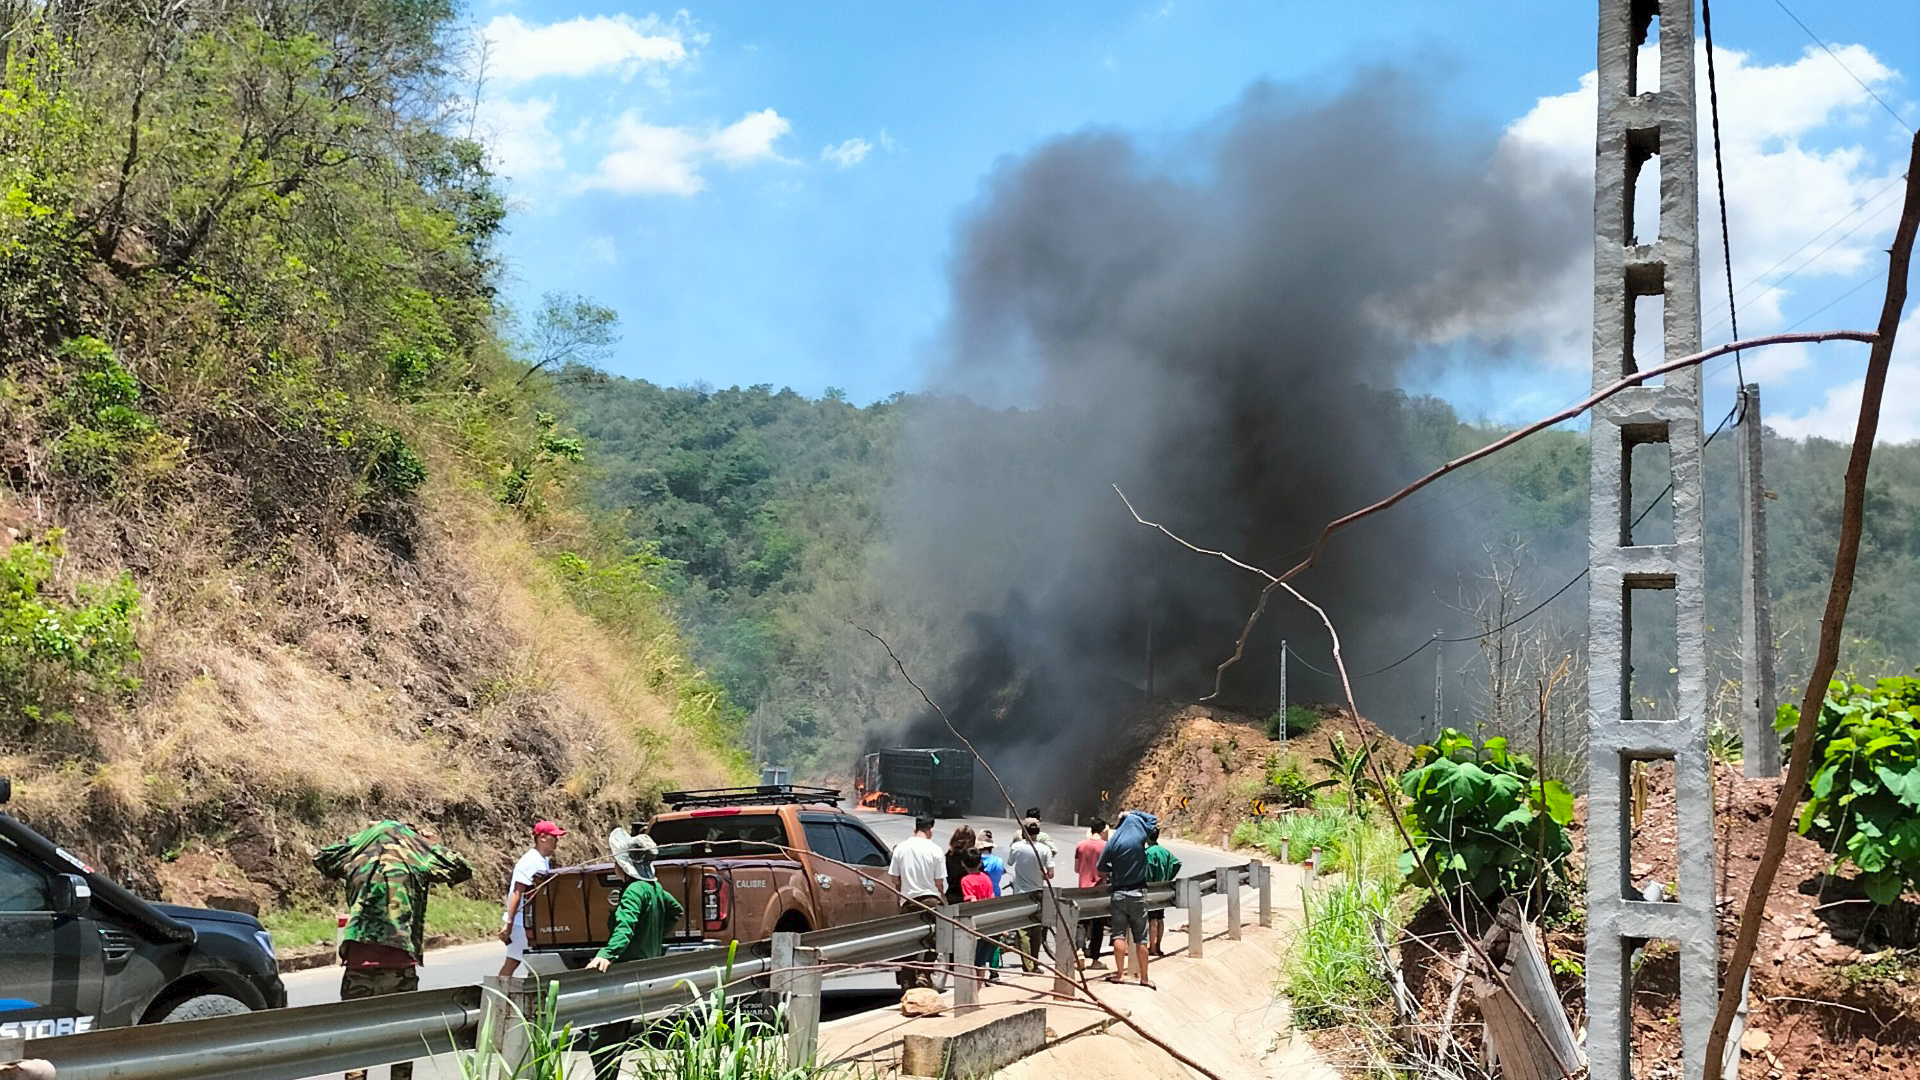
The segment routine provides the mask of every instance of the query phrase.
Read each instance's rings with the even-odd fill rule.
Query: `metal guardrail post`
[[[953,936],[955,943],[951,959],[955,973],[954,992],[955,1014],[973,1011],[978,1004],[981,983],[984,976],[983,970],[973,963],[976,941],[974,918],[962,916],[956,918],[957,929]]]
[[[1253,859],[1249,861],[1249,881],[1257,891],[1257,922],[1262,928],[1272,926],[1271,892],[1271,869],[1263,860]]]
[[[481,1030],[490,1032],[493,1045],[489,1049],[497,1053],[508,1076],[518,1076],[530,1058],[531,1046],[528,1031],[528,1024],[537,1007],[535,1001],[538,991],[538,978],[527,976],[488,976],[483,983],[487,991],[482,998]]]
[[[816,948],[800,947],[795,949],[794,959],[799,969],[791,986],[787,1010],[787,1054],[790,1065],[810,1064],[816,1056],[821,1015],[823,972],[821,951]]]
[[[938,964],[942,967],[949,978],[957,976],[958,970],[956,966],[960,944],[956,927],[950,919],[955,910],[952,905],[938,909],[949,918],[937,919],[934,924],[935,952]],[[942,980],[935,974],[933,983],[938,988],[942,988]]]
[[[1074,974],[1077,974],[1077,950],[1076,935],[1079,907],[1078,902],[1060,897],[1050,891],[1042,894],[1042,924],[1049,927],[1053,939],[1052,956],[1055,976],[1052,991],[1055,996],[1064,998],[1071,997],[1075,991]]]
[[[1225,896],[1227,906],[1228,936],[1229,940],[1239,940],[1242,935],[1240,898],[1242,867],[1220,867],[1215,870],[1217,890]]]
[[[787,1060],[791,1066],[812,1062],[817,1047],[823,978],[821,949],[799,946],[801,934],[778,932],[773,935],[771,989],[781,995],[786,1028]]]
[[[1187,915],[1188,954],[1190,958],[1198,959],[1204,956],[1204,927],[1202,915],[1203,895],[1200,878],[1186,878],[1177,883],[1182,891],[1182,903]]]

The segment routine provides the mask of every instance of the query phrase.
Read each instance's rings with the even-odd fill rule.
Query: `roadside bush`
[[[1920,717],[1920,678],[1898,677],[1878,680],[1872,688],[1839,680],[1831,682],[1816,724],[1814,764],[1798,829],[1835,853],[1836,863],[1851,863],[1861,871],[1860,882],[1870,900],[1887,905],[1920,881]],[[1799,707],[1783,703],[1777,713],[1776,728],[1789,733],[1799,722]]]
[[[1309,780],[1293,757],[1271,753],[1266,760],[1265,777],[1266,789],[1263,796],[1268,803],[1282,808],[1303,808],[1313,805],[1315,784]]]
[[[80,583],[71,602],[50,594],[57,561],[65,555],[58,529],[39,539],[13,543],[0,561],[0,695],[10,716],[30,722],[72,722],[72,709],[92,695],[109,700],[123,697],[139,687],[132,671],[140,659],[132,626],[140,611],[140,594],[126,573],[106,584]]]
[[[1477,747],[1470,735],[1447,727],[1432,744],[1417,747],[1413,763],[1400,779],[1402,789],[1411,801],[1409,813],[1417,849],[1400,856],[1408,877],[1425,882],[1413,869],[1419,864],[1440,888],[1450,892],[1467,889],[1483,901],[1499,893],[1530,890],[1562,875],[1571,844],[1565,829],[1572,819],[1573,795],[1558,782],[1538,779],[1531,759],[1509,751],[1506,738],[1494,737]]]
[[[1388,941],[1396,940],[1404,913],[1394,855],[1400,845],[1388,826],[1351,817],[1339,823],[1336,833],[1342,864],[1340,876],[1315,882],[1303,894],[1303,922],[1282,962],[1282,982],[1297,1028],[1314,1029],[1340,1025],[1379,1005],[1387,997],[1386,975],[1375,935],[1380,931]]]
[[[1282,710],[1275,710],[1267,720],[1268,736],[1274,738],[1297,737],[1309,734],[1317,727],[1321,719],[1318,712],[1306,706],[1291,705]]]
[[[46,418],[54,430],[48,460],[53,471],[72,480],[107,487],[128,474],[149,474],[167,469],[185,452],[183,443],[159,431],[153,419],[138,409],[141,390],[138,380],[118,362],[110,346],[95,337],[83,336],[67,340],[57,353],[64,384],[47,403]]]
[[[1400,874],[1393,857],[1400,844],[1391,824],[1333,806],[1283,815],[1279,819],[1242,822],[1231,835],[1234,845],[1260,847],[1277,860],[1281,854],[1281,838],[1286,837],[1288,856],[1293,863],[1304,863],[1315,845],[1322,849],[1321,872],[1347,872],[1354,869],[1357,857],[1382,856],[1386,861],[1369,869],[1375,878],[1392,878],[1397,884]]]
[[[367,439],[368,447],[364,475],[370,493],[378,499],[403,500],[418,490],[427,480],[426,464],[398,431],[388,428],[380,428]]]

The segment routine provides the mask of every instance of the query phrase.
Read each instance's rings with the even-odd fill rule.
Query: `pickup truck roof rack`
[[[843,799],[840,789],[800,785],[784,784],[664,792],[661,799],[674,811],[691,808],[748,805],[821,804],[837,805]]]

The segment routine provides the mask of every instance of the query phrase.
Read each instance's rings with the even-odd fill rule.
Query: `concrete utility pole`
[[[1628,950],[1646,938],[1678,943],[1683,1075],[1690,1080],[1703,1076],[1706,1044],[1718,1001],[1712,806],[1707,737],[1704,589],[1701,390],[1697,367],[1667,375],[1663,384],[1628,389],[1597,407],[1592,418],[1589,624],[1589,829],[1586,959],[1590,1073],[1594,1080],[1629,1080],[1632,1062]],[[1599,0],[1593,384],[1597,390],[1636,370],[1634,301],[1641,296],[1663,296],[1663,326],[1639,329],[1660,334],[1658,354],[1670,359],[1698,351],[1700,339],[1693,4],[1654,0]],[[1632,830],[1623,805],[1634,761],[1673,761],[1678,813],[1675,857],[1679,878],[1676,902],[1644,901],[1631,882]],[[1674,718],[1634,717],[1629,612],[1637,590],[1674,589],[1677,647]],[[1673,543],[1635,543],[1631,456],[1636,446],[1666,443],[1672,488]],[[1659,235],[1644,239],[1635,234],[1635,185],[1644,165],[1658,169]],[[1658,91],[1639,86],[1639,52],[1650,37],[1657,41]]]
[[[1287,723],[1288,696],[1287,687],[1287,643],[1284,638],[1280,644],[1278,688],[1280,721],[1278,727],[1278,740],[1284,748],[1288,736]]]
[[[1740,464],[1742,503],[1741,534],[1743,564],[1742,585],[1742,714],[1743,774],[1748,777],[1771,777],[1780,775],[1782,763],[1781,742],[1773,726],[1777,700],[1774,682],[1774,658],[1762,459],[1762,429],[1759,385],[1748,384],[1741,389],[1740,425],[1742,434]]]
[[[1443,654],[1444,644],[1441,640],[1442,631],[1437,629],[1434,634],[1435,662],[1434,698],[1435,738],[1441,725],[1443,697]]]

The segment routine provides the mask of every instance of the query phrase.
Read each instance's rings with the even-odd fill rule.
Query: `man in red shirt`
[[[1107,841],[1108,827],[1105,821],[1096,817],[1089,824],[1089,836],[1075,847],[1074,862],[1080,888],[1098,887],[1104,883],[1104,877],[1098,869],[1098,863]],[[1106,924],[1101,918],[1082,919],[1079,935],[1085,943],[1086,955],[1089,968],[1104,968],[1100,955]]]

